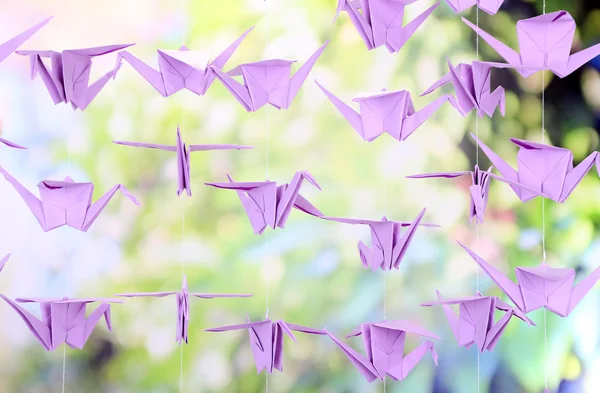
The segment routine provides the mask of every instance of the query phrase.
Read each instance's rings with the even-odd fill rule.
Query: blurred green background
[[[435,96],[417,96],[447,71],[447,57],[455,64],[475,59],[475,36],[443,2],[400,52],[392,55],[383,48],[368,52],[345,12],[333,25],[336,0],[106,1],[0,0],[0,40],[4,40],[51,14],[55,18],[21,48],[57,50],[136,42],[130,52],[155,66],[157,48],[176,49],[184,42],[190,49],[216,55],[250,26],[257,25],[225,67],[270,58],[306,60],[326,39],[332,40],[288,111],[266,108],[247,114],[217,80],[202,98],[184,90],[165,100],[126,63],[83,114],[65,105],[53,106],[41,80],[29,81],[28,59],[14,54],[0,66],[0,116],[2,136],[31,148],[26,152],[2,148],[1,165],[32,190],[40,180],[72,177],[78,181],[94,181],[97,198],[116,183],[124,183],[143,203],[139,208],[117,195],[86,235],[65,227],[46,234],[9,184],[0,180],[1,252],[14,255],[0,276],[0,291],[7,296],[109,296],[115,293],[180,290],[182,268],[188,277],[190,292],[254,292],[252,299],[191,299],[190,344],[183,347],[183,392],[265,392],[265,374],[256,375],[246,332],[206,333],[201,329],[263,318],[268,304],[270,318],[329,330],[342,337],[362,321],[381,321],[385,298],[387,319],[416,320],[443,337],[436,347],[440,356],[439,368],[427,356],[405,381],[368,384],[327,337],[297,335],[298,343],[285,339],[284,370],[268,377],[269,392],[293,392],[536,393],[544,391],[544,360],[552,393],[598,392],[600,384],[599,328],[600,292],[595,288],[566,320],[547,313],[547,352],[544,348],[543,310],[532,314],[538,328],[512,321],[495,350],[480,356],[480,386],[477,390],[477,352],[457,346],[440,308],[422,308],[418,304],[434,299],[437,288],[447,297],[473,295],[477,284],[476,266],[455,242],[476,243],[476,226],[468,224],[469,180],[404,180],[409,174],[472,169],[476,150],[468,134],[476,129],[474,113],[463,119],[447,104],[405,142],[399,143],[386,135],[371,143],[363,142],[312,82],[316,79],[346,102],[359,92],[392,89],[409,89],[418,110]],[[66,392],[178,392],[180,380],[180,349],[175,342],[176,307],[174,298],[131,299],[112,308],[113,333],[100,323],[83,351],[66,348]],[[205,181],[223,181],[227,172],[239,181],[289,181],[297,170],[310,170],[324,191],[305,187],[301,193],[328,215],[377,219],[411,220],[426,206],[426,220],[442,225],[441,229],[420,228],[398,272],[373,272],[362,268],[356,248],[357,240],[369,241],[369,229],[321,221],[294,210],[285,228],[256,237],[235,193],[202,186]],[[541,199],[522,204],[509,187],[493,182],[485,223],[479,227],[479,253],[514,278],[514,267],[537,265],[541,259]],[[572,149],[577,163],[598,147],[600,96],[599,59],[563,80],[546,73],[546,126],[550,143]],[[599,264],[600,186],[593,170],[563,205],[548,201],[545,208],[548,261],[554,267],[574,267],[582,277]],[[46,353],[11,308],[0,305],[0,392],[62,392],[63,350]],[[541,74],[523,80],[512,71],[494,70],[492,84],[506,87],[507,114],[478,122],[481,139],[513,164],[516,150],[509,137],[541,141]],[[254,145],[253,151],[196,153],[191,156],[193,198],[176,198],[176,156],[165,152],[127,148],[110,143],[117,139],[173,144],[178,123],[187,143],[234,143]],[[547,12],[567,9],[578,23],[575,51],[600,41],[600,4],[594,0],[547,0]],[[515,21],[542,13],[542,2],[507,0],[496,17],[480,13],[480,26],[516,48]],[[114,67],[115,55],[95,58],[92,74],[96,77]],[[478,278],[483,294],[502,295],[483,273]],[[433,1],[423,0],[407,7],[407,20],[427,8]],[[501,60],[483,41],[480,56],[486,60]],[[360,338],[351,340],[356,349],[363,351]],[[475,8],[463,15],[474,22]],[[487,158],[481,153],[481,165],[487,168]]]

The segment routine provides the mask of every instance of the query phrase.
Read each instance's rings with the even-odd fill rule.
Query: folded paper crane
[[[426,209],[423,209],[412,223],[404,222],[389,221],[384,216],[381,221],[363,220],[359,219],[331,217],[323,216],[322,219],[348,224],[368,225],[371,230],[371,236],[372,246],[369,247],[361,241],[358,244],[358,248],[363,267],[370,268],[374,271],[378,268],[385,271],[391,270],[393,268],[398,270],[419,225],[434,227],[437,225],[429,224],[420,224]],[[401,227],[407,227],[406,231],[401,231]]]
[[[464,18],[463,21],[485,40],[509,64],[515,67],[522,76],[527,77],[542,69],[548,69],[561,78],[567,76],[595,57],[600,55],[600,43],[571,55],[571,50],[575,34],[576,24],[571,15],[565,11],[554,12],[518,21],[516,25],[518,40],[521,53],[517,52]],[[520,67],[518,66],[529,66],[537,69]]]
[[[14,143],[10,141],[0,137],[0,143],[2,143],[7,146],[12,148],[23,149],[27,149],[27,148]]]
[[[441,96],[420,110],[416,112],[409,92],[405,90],[389,91],[384,90],[376,93],[369,93],[356,96],[353,101],[359,103],[360,114],[316,82],[321,89],[332,103],[361,137],[364,141],[371,142],[384,133],[387,133],[400,142],[405,140],[447,101],[464,117],[463,112],[455,98],[449,95]]]
[[[14,52],[24,43],[51,20],[53,17],[49,17],[41,22],[3,43],[0,46],[0,63],[6,59],[10,55]]]
[[[470,207],[470,223],[475,217],[478,223],[483,223],[485,211],[487,204],[489,192],[490,178],[491,171],[493,167],[491,167],[486,171],[482,171],[476,164],[473,171],[447,172],[439,173],[431,173],[407,176],[407,178],[454,178],[467,175],[471,176],[472,185],[469,188],[471,198]]]
[[[321,217],[322,213],[299,193],[302,184],[305,179],[318,189],[322,190],[308,171],[298,171],[294,176],[291,182],[277,186],[276,182],[269,181],[261,182],[236,182],[228,175],[229,182],[221,183],[204,183],[209,186],[224,189],[236,190],[246,213],[249,219],[255,234],[261,235],[269,225],[273,230],[275,227],[284,228],[292,207],[311,215]]]
[[[293,324],[287,323],[281,320],[273,322],[269,319],[255,322],[247,321],[249,323],[205,329],[205,331],[212,332],[222,332],[236,330],[248,329],[251,348],[258,374],[265,370],[270,374],[275,370],[283,371],[282,359],[283,355],[284,334],[288,335],[292,340],[297,341],[292,331],[296,331],[308,334],[325,335],[324,331]]]
[[[485,272],[507,295],[519,310],[528,313],[543,307],[562,317],[567,317],[600,279],[600,266],[575,286],[574,282],[576,273],[573,268],[553,268],[544,263],[536,267],[519,267],[515,268],[518,284],[515,283],[464,245],[459,243]]]
[[[404,380],[408,375],[427,353],[431,352],[434,362],[437,366],[437,355],[432,341],[426,340],[408,354],[404,356],[404,347],[407,334],[413,334],[439,340],[438,336],[410,322],[397,320],[399,321],[385,321],[377,323],[363,323],[345,338],[362,335],[366,353],[366,357],[362,355],[345,343],[339,340],[332,334],[325,330],[326,333],[343,352],[368,382],[372,382],[376,379],[385,380],[386,375],[395,380]]]
[[[112,328],[111,323],[110,303],[122,303],[123,301],[119,299],[91,298],[84,299],[54,298],[18,298],[14,301],[1,294],[0,296],[17,312],[31,332],[44,348],[48,351],[54,350],[64,343],[73,348],[82,349],[99,321],[104,316],[109,332]],[[18,304],[19,303],[39,303],[41,311],[41,320]],[[88,303],[102,303],[86,318],[86,307]]]
[[[2,271],[9,259],[11,255],[10,253],[6,255],[0,260],[0,272]]]
[[[248,146],[225,144],[214,144],[192,145],[187,146],[182,140],[180,133],[179,125],[177,126],[176,145],[164,145],[138,142],[114,141],[114,143],[127,146],[147,148],[163,150],[172,152],[176,152],[177,156],[178,180],[178,189],[177,194],[178,196],[185,190],[188,196],[191,197],[190,175],[190,153],[198,151],[225,150],[233,150],[252,149],[252,146]]]
[[[482,296],[478,292],[476,296],[453,299],[443,299],[439,291],[437,291],[438,301],[431,302],[422,304],[422,306],[429,306],[442,305],[452,331],[459,345],[469,349],[474,343],[481,352],[493,350],[509,322],[513,315],[531,325],[536,325],[519,310],[515,309],[496,297],[486,296]],[[505,311],[504,315],[496,322],[494,316],[496,310]],[[459,312],[457,316],[450,306],[459,304]]]
[[[121,51],[118,56],[113,78],[121,65],[123,58],[157,90],[163,97],[167,97],[185,88],[199,95],[204,95],[214,80],[215,76],[208,68],[213,67],[221,70],[253,27],[248,30],[210,63],[204,53],[189,50],[186,46],[182,46],[177,50],[170,50],[158,49],[158,71],[140,60],[127,51]]]
[[[117,191],[120,191],[135,204],[139,205],[137,199],[121,184],[116,185],[93,204],[92,200],[94,184],[89,182],[77,183],[67,176],[63,181],[45,180],[41,181],[38,185],[40,196],[40,200],[22,185],[4,169],[0,166],[0,172],[15,189],[35,216],[42,228],[46,232],[65,225],[86,233]]]
[[[55,105],[62,103],[70,103],[74,110],[79,109],[84,111],[91,102],[110,79],[116,73],[117,69],[112,70],[104,75],[95,82],[89,85],[90,74],[92,65],[92,58],[127,48],[134,44],[121,44],[90,48],[66,50],[59,52],[48,50],[20,50],[15,53],[30,57],[32,81],[39,73]],[[50,59],[49,65],[44,62],[45,57]]]
[[[520,148],[517,154],[517,163],[518,171],[515,170],[474,135],[470,134],[478,144],[502,176],[490,174],[490,176],[503,182],[508,183],[522,201],[526,202],[538,196],[546,197],[560,203],[564,202],[598,159],[599,152],[593,152],[575,168],[573,164],[573,153],[568,149],[512,138],[510,140]]]
[[[242,64],[225,73],[216,65],[209,66],[216,76],[248,112],[255,112],[266,104],[270,104],[278,109],[287,109],[299,91],[303,83],[328,43],[327,42],[319,48],[295,74],[291,76],[291,66],[295,61],[276,59]],[[243,84],[239,83],[233,76],[242,76]]]
[[[450,71],[425,91],[421,96],[429,94],[435,90],[449,83],[453,84],[458,104],[464,114],[476,109],[479,117],[487,116],[492,117],[498,106],[502,116],[505,116],[505,91],[503,87],[499,85],[492,93],[491,88],[491,68],[515,68],[510,65],[504,65],[496,63],[486,63],[473,60],[472,64],[466,64],[462,63],[455,67],[448,61]]]
[[[407,24],[403,27],[404,11],[406,5],[413,3],[418,0],[338,0],[337,12],[334,21],[335,21],[341,12],[346,11],[354,26],[369,50],[385,45],[387,49],[390,53],[398,52],[421,25],[438,6],[439,2],[436,3]]]
[[[184,274],[181,291],[175,292],[158,292],[136,293],[129,293],[119,294],[115,296],[128,297],[162,297],[176,295],[177,307],[178,309],[177,316],[176,341],[180,346],[184,340],[187,345],[188,341],[188,328],[190,315],[189,304],[189,297],[191,296],[204,299],[223,298],[240,298],[254,296],[250,294],[226,294],[204,293],[189,293],[188,288],[187,279]]]
[[[455,13],[459,13],[476,5],[478,8],[491,15],[495,15],[497,13],[504,1],[505,0],[445,0],[450,7]]]

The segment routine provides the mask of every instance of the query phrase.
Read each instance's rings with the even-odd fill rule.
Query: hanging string
[[[480,393],[480,351],[477,351],[477,392]],[[476,216],[476,253],[479,254],[479,221]],[[479,111],[476,111],[476,135],[478,141],[479,139]],[[478,293],[480,289],[479,278],[480,271],[479,270],[479,265],[477,265],[476,276],[476,288]],[[476,34],[476,60],[479,61],[479,34]],[[476,164],[479,168],[479,144],[476,144]],[[480,7],[476,6],[476,25],[479,30],[479,8]],[[472,72],[474,72],[474,68],[472,66]]]
[[[383,320],[386,321],[387,317],[387,285],[388,271],[384,264],[383,277]],[[384,216],[387,212],[387,183],[384,178],[383,187],[383,198]],[[383,387],[383,392],[386,393],[386,377],[384,374]]]
[[[62,378],[62,393],[65,393],[65,389],[66,371],[66,344],[63,344],[63,359]]]
[[[181,231],[180,254],[180,259],[181,279],[183,282],[184,274],[184,249],[185,227],[185,195],[181,199]],[[187,15],[186,11],[187,7],[187,0],[180,0],[180,11],[182,27],[181,38],[181,46],[185,46],[187,31]],[[183,341],[180,344],[180,361],[179,384],[179,392],[183,393]],[[185,119],[185,110],[183,108],[181,118],[181,126],[184,133],[186,128]]]
[[[269,105],[268,102],[264,109],[265,113],[264,125],[265,129],[265,179],[269,181],[269,115]],[[268,5],[267,0],[263,0],[264,10],[265,29],[264,48],[265,53],[268,47],[269,31]],[[269,310],[269,278],[267,274],[265,274],[265,312],[266,318],[268,318]],[[269,393],[269,373],[265,371],[265,392]],[[267,254],[269,254],[269,234],[265,234],[265,239]]]
[[[547,310],[548,309],[544,308],[544,383],[546,391],[548,390],[548,381],[547,358]],[[541,120],[542,126],[542,143],[545,143],[545,71],[542,71],[542,116]],[[545,230],[545,198],[542,198],[542,253],[543,263],[546,264],[546,253]],[[546,15],[546,0],[543,0],[543,14]]]

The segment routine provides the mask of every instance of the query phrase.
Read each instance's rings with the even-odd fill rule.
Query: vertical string
[[[477,354],[477,392],[480,393],[480,352],[478,349]],[[476,253],[479,254],[479,221],[476,216]],[[479,111],[477,111],[475,116],[476,118],[476,135],[478,141],[479,139]],[[478,293],[480,289],[479,276],[480,272],[479,269],[479,265],[477,265],[476,276],[476,288]],[[479,34],[476,34],[476,60],[479,61]],[[479,144],[476,144],[476,164],[479,168]],[[480,7],[476,6],[476,25],[479,30],[479,8]],[[472,72],[474,72],[474,68],[472,66]]]
[[[65,389],[66,371],[66,344],[63,343],[63,359],[62,378],[62,393],[65,393]]]
[[[268,102],[264,109],[265,113],[264,123],[265,131],[265,179],[269,181],[269,115],[269,105]],[[269,32],[269,24],[267,0],[263,0],[264,10],[265,29],[264,46],[264,52],[266,52],[268,46]],[[268,274],[265,274],[265,312],[266,318],[268,318],[269,310],[269,281]],[[265,392],[269,393],[269,373],[266,369],[265,376]],[[268,256],[269,252],[269,234],[265,234],[266,238],[265,238],[267,253]]]
[[[544,380],[545,390],[548,391],[548,381],[547,358],[547,310],[548,309],[544,308]],[[542,71],[542,117],[541,121],[542,125],[542,143],[545,143],[545,71]],[[545,198],[542,198],[542,253],[543,263],[546,264],[546,253],[545,230]],[[546,15],[546,0],[543,0],[543,14]]]
[[[183,282],[184,276],[184,249],[185,227],[185,196],[183,196],[181,200],[181,231],[180,254],[180,261],[181,279]],[[180,11],[182,27],[181,38],[181,46],[185,46],[187,31],[187,15],[186,11],[187,5],[187,0],[180,0]],[[183,393],[183,341],[180,344],[180,361],[179,384],[179,392]],[[185,132],[185,107],[182,111],[181,120],[183,132]]]
[[[384,264],[383,277],[383,320],[386,321],[387,315],[387,282],[388,270]],[[383,205],[384,214],[387,214],[387,182],[384,178],[383,185]],[[383,392],[386,393],[386,377],[384,374],[383,379]],[[391,265],[390,268],[391,270]]]

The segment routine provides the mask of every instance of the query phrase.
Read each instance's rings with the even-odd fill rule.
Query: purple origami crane
[[[398,269],[406,253],[419,225],[434,227],[438,226],[431,224],[420,224],[422,218],[426,210],[424,208],[412,223],[404,222],[389,221],[384,216],[381,221],[364,220],[358,219],[329,217],[323,216],[322,219],[348,224],[368,225],[371,229],[371,234],[372,246],[369,247],[361,241],[358,244],[358,248],[363,267],[370,268],[374,271],[378,268],[385,271],[391,270],[393,268]],[[401,232],[401,227],[408,227],[405,231]]]
[[[593,152],[576,167],[573,166],[573,153],[567,149],[511,138],[512,142],[518,146],[517,160],[518,172],[514,169],[475,136],[471,135],[503,177],[492,174],[489,176],[509,184],[521,200],[525,202],[539,196],[547,197],[559,203],[563,203],[591,168],[598,158],[599,152]]]
[[[176,145],[165,145],[137,142],[113,141],[114,143],[122,145],[147,148],[163,150],[172,152],[176,152],[177,156],[178,172],[178,189],[177,194],[178,196],[185,190],[188,196],[191,197],[190,175],[190,153],[197,151],[226,150],[234,150],[251,149],[254,147],[250,146],[223,144],[186,145],[182,140],[180,133],[179,125],[177,126]]]
[[[90,48],[66,50],[59,52],[48,50],[21,50],[16,52],[17,54],[29,56],[31,65],[31,77],[33,81],[39,72],[42,79],[55,105],[61,103],[70,103],[74,110],[79,109],[83,112],[104,86],[116,73],[117,69],[111,70],[89,86],[92,58],[114,52],[128,47],[135,44],[122,44]],[[50,59],[49,65],[44,62],[45,57]]]
[[[87,182],[82,183],[74,182],[70,177],[66,177],[63,181],[43,180],[38,185],[41,199],[39,199],[22,185],[4,169],[0,166],[0,172],[19,194],[35,216],[42,228],[46,232],[65,225],[86,233],[102,211],[117,191],[121,191],[125,196],[137,205],[140,205],[136,198],[121,184],[116,185],[93,204],[92,201],[94,187],[93,183]]]
[[[177,307],[178,308],[177,319],[176,341],[180,346],[184,340],[187,345],[188,341],[188,327],[190,315],[189,304],[189,297],[192,296],[204,299],[223,298],[240,298],[254,296],[250,294],[225,294],[203,293],[189,293],[188,288],[187,279],[185,275],[183,277],[182,289],[178,292],[155,292],[119,294],[115,296],[128,297],[162,297],[176,295]]]
[[[166,50],[158,49],[158,71],[140,60],[127,51],[120,52],[117,61],[113,78],[124,59],[132,65],[162,96],[167,97],[185,88],[199,95],[204,95],[214,80],[215,74],[209,71],[209,67],[214,67],[221,70],[249,32],[254,28],[252,27],[235,41],[222,53],[210,63],[203,53],[189,50],[186,46],[182,46],[177,50]]]
[[[436,291],[439,300],[434,302],[425,303],[421,306],[429,306],[442,305],[452,331],[459,345],[468,348],[475,344],[481,352],[493,350],[510,320],[514,316],[534,326],[536,325],[530,320],[520,311],[515,309],[496,297],[486,296],[482,296],[478,292],[476,296],[444,300],[438,290]],[[506,312],[497,322],[494,317],[495,309]],[[449,305],[459,304],[459,312],[457,316]]]
[[[49,17],[41,22],[5,42],[0,45],[0,63],[6,59],[10,55],[14,52],[25,42],[44,26],[53,18]]]
[[[0,137],[0,143],[2,143],[9,147],[13,148],[22,149],[27,149],[27,148],[14,143],[10,141]]]
[[[478,8],[491,15],[495,15],[497,13],[504,1],[505,0],[445,0],[450,7],[455,13],[459,13],[476,5]]]
[[[478,223],[483,223],[485,211],[487,204],[489,192],[490,178],[491,171],[493,167],[491,167],[486,171],[482,171],[476,164],[473,171],[447,172],[439,173],[431,173],[407,176],[407,178],[454,178],[467,175],[471,175],[472,184],[469,188],[471,198],[470,211],[470,222],[472,222],[473,218],[476,218]]]
[[[266,104],[270,104],[278,109],[287,109],[291,103],[316,62],[329,42],[325,42],[294,75],[290,76],[291,66],[295,61],[276,59],[242,64],[225,73],[217,66],[211,64],[210,68],[224,85],[248,112],[255,112]],[[242,76],[244,84],[239,83],[233,76]]]
[[[265,370],[270,374],[275,370],[283,371],[282,359],[283,355],[284,333],[295,341],[296,339],[292,331],[296,331],[308,334],[325,335],[324,331],[293,324],[287,323],[281,320],[273,322],[269,319],[255,322],[248,321],[248,323],[205,329],[205,331],[214,332],[222,332],[236,330],[248,329],[249,333],[250,343],[258,374]]]
[[[571,268],[552,268],[544,262],[536,267],[519,267],[515,268],[518,284],[515,283],[464,245],[459,243],[475,261],[506,294],[520,311],[528,313],[543,307],[562,317],[567,317],[600,279],[600,267],[596,268],[592,273],[575,285],[574,284],[576,272]]]
[[[325,330],[326,333],[344,353],[369,383],[376,379],[385,380],[386,375],[397,381],[405,379],[408,375],[427,353],[431,352],[434,362],[437,366],[437,355],[432,341],[428,340],[422,343],[408,354],[404,356],[404,347],[407,334],[413,334],[439,340],[438,336],[410,322],[397,320],[399,321],[385,321],[377,323],[363,323],[345,338],[362,335],[366,354],[366,358],[348,345],[338,339],[333,335]]]
[[[571,55],[571,50],[576,28],[575,22],[571,15],[565,11],[554,12],[518,21],[516,27],[521,54],[519,53],[465,19],[462,20],[478,34],[511,65],[515,67],[522,76],[527,77],[542,69],[548,69],[561,78],[567,76],[595,57],[600,55],[600,43]],[[528,66],[528,68],[519,66]]]
[[[0,272],[2,271],[9,259],[11,255],[10,253],[9,253],[0,260]]]
[[[319,190],[322,190],[308,171],[298,171],[294,176],[291,182],[277,186],[276,182],[269,181],[261,182],[236,182],[228,175],[229,183],[205,183],[206,185],[218,188],[236,190],[252,226],[255,234],[260,235],[264,232],[267,226],[283,228],[293,207],[313,216],[322,216],[321,212],[299,193],[302,184],[305,179]]]
[[[91,298],[82,299],[56,298],[18,298],[13,301],[0,293],[1,297],[17,312],[31,332],[47,351],[54,350],[64,343],[73,348],[82,349],[99,321],[104,316],[109,332],[111,328],[110,303],[122,303],[123,301],[119,299]],[[41,320],[22,307],[17,303],[39,303],[41,311]],[[86,308],[87,304],[96,302],[102,303],[86,318]]]
[[[455,67],[448,61],[450,71],[443,77],[426,90],[421,96],[426,95],[443,86],[449,83],[453,83],[457,101],[463,113],[468,113],[476,108],[479,117],[487,116],[492,117],[498,106],[502,116],[505,116],[505,89],[501,86],[497,87],[492,93],[491,88],[491,82],[490,77],[492,68],[514,68],[510,65],[503,65],[496,63],[486,63],[473,60],[472,64],[466,64],[462,63]]]
[[[390,53],[398,52],[439,4],[439,2],[436,3],[407,24],[403,27],[404,11],[406,5],[416,2],[418,0],[338,0],[337,11],[334,22],[342,11],[346,11],[356,29],[367,46],[368,50],[374,49],[384,45]]]
[[[353,98],[353,102],[359,102],[360,114],[316,82],[327,97],[361,137],[364,141],[371,142],[384,133],[388,134],[398,141],[404,141],[447,101],[464,117],[463,112],[455,98],[450,95],[441,96],[420,110],[416,112],[409,92],[405,90],[389,91],[384,90],[380,92],[360,95]]]

